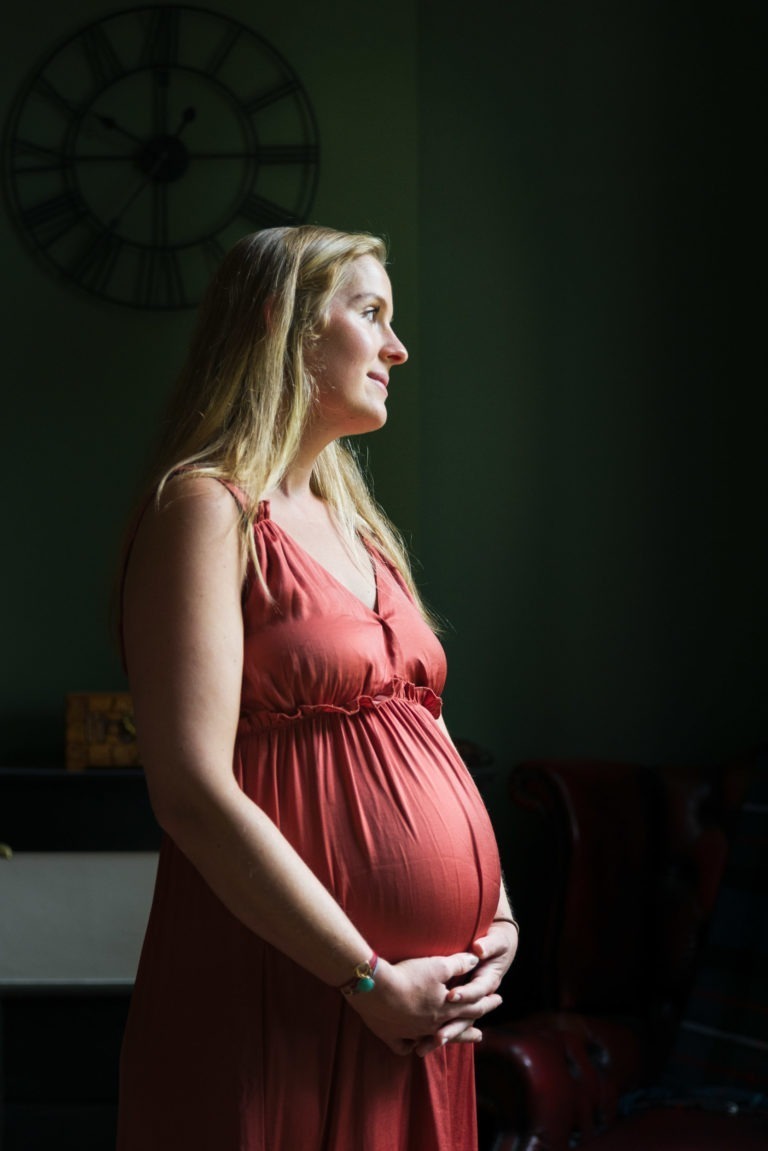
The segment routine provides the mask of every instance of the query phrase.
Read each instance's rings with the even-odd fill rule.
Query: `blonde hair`
[[[159,501],[166,483],[177,473],[213,476],[236,484],[246,495],[241,530],[263,587],[265,583],[257,561],[252,529],[261,497],[282,482],[300,446],[314,400],[313,380],[307,366],[307,352],[322,333],[330,304],[353,260],[370,255],[385,265],[387,248],[380,238],[363,233],[346,233],[311,225],[267,229],[244,237],[226,254],[203,300],[184,366],[168,405],[164,435],[159,445],[149,487]],[[426,618],[432,622],[414,584],[407,552],[402,538],[372,496],[352,448],[344,441],[333,441],[317,456],[310,480],[312,491],[330,505],[350,545],[358,535],[373,545],[398,570]]]

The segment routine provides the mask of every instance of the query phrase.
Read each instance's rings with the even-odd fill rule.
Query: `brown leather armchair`
[[[723,1095],[653,1091],[665,1069],[696,969],[728,853],[729,831],[739,810],[751,766],[747,759],[721,767],[656,769],[619,763],[584,761],[526,763],[512,772],[511,797],[517,815],[504,863],[522,931],[518,958],[504,985],[505,1005],[486,1029],[477,1056],[478,1105],[483,1146],[490,1151],[564,1151],[588,1146],[600,1151],[767,1151],[768,1113],[763,1104],[744,1106],[745,1093],[734,1090]]]

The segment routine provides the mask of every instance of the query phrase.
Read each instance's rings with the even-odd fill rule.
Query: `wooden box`
[[[139,760],[131,695],[127,693],[69,693],[66,698],[66,768],[70,771],[80,771],[91,767],[110,768],[139,766]]]

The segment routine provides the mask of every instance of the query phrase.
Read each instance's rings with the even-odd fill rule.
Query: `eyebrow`
[[[351,302],[356,302],[365,299],[371,299],[385,306],[387,302],[384,298],[374,291],[364,291],[355,294],[351,298]]]

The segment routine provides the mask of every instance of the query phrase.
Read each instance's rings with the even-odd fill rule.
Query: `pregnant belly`
[[[254,738],[242,746],[241,783],[246,793],[263,807],[377,951],[392,961],[420,955],[446,954],[466,948],[487,929],[499,900],[500,870],[495,838],[484,806],[467,770],[449,740],[424,708],[395,700],[376,711],[352,716],[321,716],[292,723]]]

